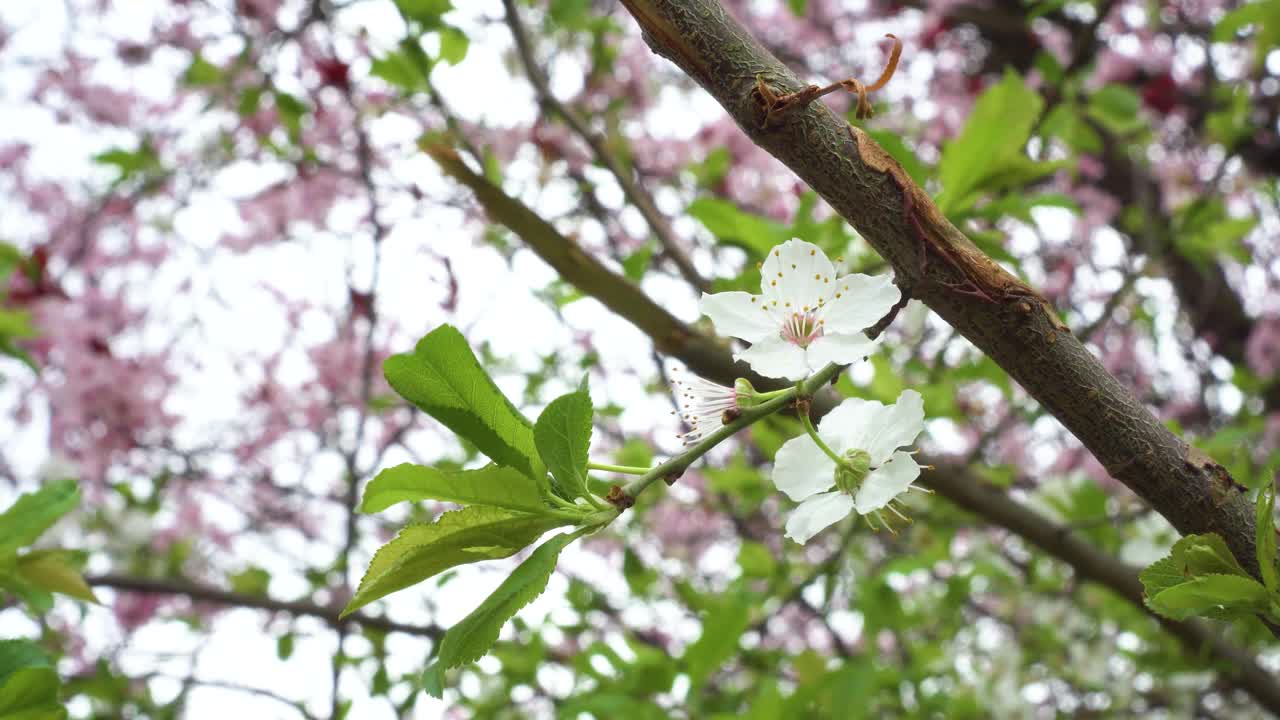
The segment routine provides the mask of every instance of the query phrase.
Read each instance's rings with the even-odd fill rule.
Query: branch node
[[[855,115],[857,119],[868,119],[874,115],[874,108],[868,98],[869,93],[885,87],[895,73],[903,47],[902,41],[893,34],[886,34],[894,43],[888,63],[877,80],[869,86],[854,78],[838,81],[824,87],[809,85],[798,91],[781,95],[774,92],[765,82],[762,74],[757,74],[754,94],[764,114],[760,128],[765,129],[773,125],[782,114],[795,108],[804,108],[816,99],[840,89],[857,95]]]
[[[610,503],[622,510],[626,510],[635,504],[635,499],[625,492],[621,486],[617,485],[613,485],[605,499]]]
[[[893,305],[885,315],[872,326],[864,332],[870,339],[875,339],[891,325],[899,313],[908,303],[912,298],[912,289],[910,285],[902,282],[900,277],[894,281],[899,287],[901,292],[899,300]]]

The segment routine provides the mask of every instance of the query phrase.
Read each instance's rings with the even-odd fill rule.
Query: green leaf
[[[1232,575],[1252,579],[1235,559],[1224,541],[1219,535],[1211,533],[1200,535],[1188,535],[1181,538],[1175,543],[1169,555],[1148,566],[1138,575],[1148,602],[1170,589],[1209,575]]]
[[[694,175],[699,188],[710,188],[718,184],[728,171],[732,162],[731,155],[725,147],[719,147],[709,151],[701,161],[690,163],[689,169]]]
[[[41,590],[60,593],[72,597],[94,603],[99,603],[92,589],[81,576],[80,569],[83,565],[84,554],[63,550],[42,550],[29,553],[17,559],[16,574],[24,581]]]
[[[540,457],[554,477],[553,488],[558,495],[569,500],[587,495],[586,470],[592,427],[593,405],[587,392],[577,391],[562,396],[551,402],[540,415],[534,427],[534,438]]]
[[[738,557],[738,563],[744,575],[748,577],[767,578],[772,576],[776,570],[777,562],[772,551],[762,543],[751,541],[744,541],[741,546]]]
[[[374,555],[355,595],[342,612],[343,617],[381,597],[416,584],[453,567],[479,561],[509,557],[532,543],[549,530],[568,523],[563,519],[476,505],[445,513],[432,523],[409,525]]]
[[[652,243],[647,243],[623,259],[621,263],[624,274],[634,282],[639,283],[644,277],[645,273],[648,269],[655,254],[656,250]]]
[[[428,692],[437,698],[441,696],[443,671],[478,659],[487,653],[497,639],[503,625],[521,609],[542,593],[556,565],[560,552],[570,543],[586,531],[585,527],[577,532],[560,534],[540,546],[503,581],[495,591],[468,616],[448,630],[441,641],[438,656],[433,664],[424,674],[424,684]]]
[[[635,595],[644,595],[658,579],[658,573],[647,567],[637,553],[630,547],[626,547],[624,552],[623,569],[623,574],[630,590]]]
[[[1232,84],[1228,85],[1224,84],[1213,87],[1216,108],[1205,118],[1205,127],[1211,139],[1217,141],[1227,148],[1232,148],[1253,133],[1253,126],[1250,121],[1253,105],[1248,87]]]
[[[745,720],[774,720],[781,717],[785,717],[785,702],[774,679],[764,679],[758,685],[754,696],[749,705]]]
[[[261,102],[264,92],[264,88],[260,86],[245,87],[241,92],[236,106],[238,114],[244,117],[249,117],[255,115],[261,107]]]
[[[550,20],[556,24],[562,24],[579,23],[583,17],[590,14],[590,0],[550,0],[548,12]]]
[[[20,669],[34,667],[53,668],[52,663],[45,651],[34,643],[27,640],[13,639],[0,640],[0,686],[4,685],[10,676]]]
[[[254,596],[264,596],[268,594],[271,578],[271,574],[263,568],[257,567],[249,567],[242,571],[229,575],[228,579],[234,592]]]
[[[24,494],[0,516],[0,557],[4,557],[33,542],[58,519],[76,506],[79,500],[79,492],[76,481],[68,479],[50,482],[35,492]]]
[[[737,652],[741,635],[748,627],[750,620],[749,604],[745,596],[739,596],[727,600],[714,610],[705,614],[702,620],[702,631],[698,639],[687,648],[684,655],[686,670],[693,688],[698,688],[712,673]]]
[[[421,680],[423,691],[432,697],[439,699],[443,698],[443,691],[445,682],[444,673],[446,669],[438,663],[433,663],[424,670]]]
[[[160,159],[149,142],[143,141],[135,151],[117,147],[96,154],[92,159],[96,164],[113,167],[119,172],[115,182],[121,182],[129,178],[140,175],[153,175],[162,170]]]
[[[8,242],[0,241],[0,279],[7,279],[14,271],[25,268],[29,262],[25,254],[15,246]]]
[[[457,65],[465,59],[469,48],[469,37],[461,30],[452,26],[446,26],[441,29],[439,34],[440,48],[440,59],[452,65]]]
[[[28,353],[17,346],[8,338],[0,336],[0,353],[13,358],[28,366],[34,372],[39,372],[39,367],[34,358]]]
[[[1274,520],[1275,482],[1267,482],[1260,491],[1257,499],[1256,536],[1257,557],[1263,581],[1268,590],[1275,593],[1280,585],[1280,576],[1277,572],[1277,544]]]
[[[1201,198],[1178,211],[1175,216],[1176,229],[1175,244],[1179,252],[1196,264],[1205,265],[1215,262],[1224,255],[1241,262],[1250,262],[1250,254],[1242,240],[1257,226],[1258,221],[1256,217],[1233,218],[1229,216],[1225,205],[1221,200]]]
[[[0,640],[0,718],[7,720],[60,720],[66,717],[66,712],[59,701],[59,680],[48,657],[40,647],[27,640]]]
[[[49,668],[32,668],[28,667],[14,672],[0,688],[0,717],[4,720],[62,720],[67,717],[67,712],[59,700],[59,679],[55,671]]]
[[[1235,558],[1221,536],[1215,533],[1183,536],[1173,547],[1171,553],[1174,560],[1183,568],[1184,572],[1194,576],[1210,574],[1233,574],[1249,578],[1248,574]]]
[[[924,185],[930,177],[930,168],[921,162],[916,152],[905,143],[900,134],[886,130],[867,129],[865,132],[897,161],[914,181],[918,184]]]
[[[1006,190],[1016,190],[1035,182],[1062,169],[1071,167],[1073,163],[1067,160],[1035,161],[1027,157],[1016,156],[1008,159],[995,166],[982,179],[981,186],[984,191],[994,193]]]
[[[15,339],[32,338],[38,334],[36,330],[32,325],[30,320],[31,316],[29,311],[23,310],[12,310],[5,308],[0,308],[0,337]]]
[[[779,223],[741,211],[733,203],[720,199],[704,197],[693,200],[687,210],[688,214],[699,221],[722,242],[740,247],[751,252],[758,257],[765,257],[773,247],[787,239],[787,228]]]
[[[276,90],[273,95],[276,108],[283,124],[288,130],[292,138],[298,137],[301,131],[301,121],[309,109],[304,101],[293,95],[282,91]]]
[[[1263,0],[1259,2],[1247,3],[1227,14],[1219,21],[1213,32],[1213,39],[1219,42],[1230,41],[1234,39],[1237,32],[1247,26],[1256,27],[1255,52],[1255,65],[1261,68],[1268,53],[1280,43],[1280,0]]]
[[[442,325],[421,339],[413,353],[394,355],[384,362],[384,373],[389,383],[399,394],[473,444],[497,463],[517,468],[541,483],[546,472],[535,449],[532,425],[514,407],[483,370],[460,332],[452,326]]]
[[[1108,84],[1095,92],[1088,98],[1088,114],[1113,133],[1123,134],[1146,126],[1146,122],[1140,117],[1141,99],[1135,91],[1127,86],[1116,84]]]
[[[1177,563],[1172,557],[1167,556],[1154,562],[1142,570],[1139,575],[1139,579],[1144,588],[1144,594],[1147,598],[1151,598],[1163,591],[1185,582],[1189,579],[1180,570]]]
[[[1041,127],[1041,132],[1047,136],[1061,138],[1075,153],[1096,153],[1102,151],[1102,139],[1096,130],[1090,125],[1090,121],[1084,117],[1082,110],[1078,105],[1063,103],[1050,110]]]
[[[944,147],[938,173],[944,190],[938,200],[939,208],[947,215],[967,207],[973,195],[982,188],[984,179],[1006,166],[1023,158],[1024,147],[1043,105],[1041,95],[1026,85],[1016,72],[1008,69],[1002,82],[986,90],[978,100],[962,132]]]
[[[277,637],[277,657],[282,661],[287,660],[291,657],[294,651],[295,643],[295,635],[291,632],[287,632]]]
[[[1148,599],[1148,606],[1162,615],[1179,621],[1223,609],[1230,611],[1255,612],[1265,612],[1268,607],[1269,596],[1265,587],[1252,578],[1235,575],[1210,574],[1198,577],[1165,590]]]
[[[1042,50],[1037,52],[1032,64],[1034,69],[1038,71],[1046,83],[1050,86],[1056,87],[1061,84],[1065,76],[1065,69],[1051,53]]]
[[[403,17],[407,20],[412,20],[420,23],[427,29],[433,29],[441,23],[441,17],[453,8],[451,0],[395,0],[395,5]]]
[[[427,79],[418,66],[407,54],[401,51],[387,53],[382,58],[375,58],[371,63],[370,74],[383,80],[389,84],[409,92],[415,91],[424,87]]]
[[[184,74],[182,80],[184,84],[194,87],[204,87],[218,85],[223,81],[224,74],[221,69],[205,60],[200,53],[196,53]]]
[[[467,505],[474,504],[486,505],[536,514],[546,512],[547,505],[537,485],[516,469],[493,464],[475,470],[446,470],[406,463],[382,471],[369,483],[364,492],[361,511],[367,513],[379,512],[399,502],[417,502],[425,500],[435,500]]]

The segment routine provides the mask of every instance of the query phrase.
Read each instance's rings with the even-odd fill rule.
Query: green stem
[[[544,494],[555,504],[566,509],[575,509],[579,507],[576,504],[568,501],[560,497],[553,492],[548,491]]]
[[[587,465],[588,469],[610,472],[634,475],[643,475],[651,470],[652,468],[632,466],[625,466],[594,462],[590,460]]]
[[[588,503],[598,511],[603,511],[613,509],[609,504],[597,497],[594,493],[589,490],[587,490],[584,496]]]
[[[782,389],[765,392],[757,392],[754,396],[754,398],[761,401],[765,401],[793,391],[795,388],[784,388]]]
[[[826,454],[839,466],[844,462],[823,440],[819,435],[811,420],[807,414],[803,414],[800,418],[804,428],[816,445]]]
[[[806,397],[811,395],[828,383],[839,373],[840,365],[829,364],[794,387],[771,393],[771,399],[757,406],[743,409],[740,415],[732,422],[724,425],[678,455],[666,461],[622,487],[622,493],[632,501],[658,479],[678,476],[695,461],[721,442],[754,423],[782,409],[796,397],[797,392]]]

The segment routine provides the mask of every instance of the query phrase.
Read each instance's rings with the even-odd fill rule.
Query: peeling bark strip
[[[714,0],[622,0],[642,28],[646,42],[657,53],[673,61],[717,99],[749,137],[792,169],[863,235],[894,268],[902,284],[995,361],[1074,434],[1112,474],[1148,502],[1182,533],[1220,533],[1242,565],[1256,576],[1253,506],[1230,475],[1167,430],[1066,328],[1041,296],[986,256],[941,214],[932,200],[880,146],[818,102],[793,110],[765,129],[757,79],[762,79],[776,96],[796,92],[806,87]]]

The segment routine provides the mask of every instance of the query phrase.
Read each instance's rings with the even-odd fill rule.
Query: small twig
[[[237,607],[254,608],[271,612],[282,612],[297,616],[315,617],[332,626],[339,625],[339,608],[332,608],[305,601],[288,601],[226,590],[182,579],[152,578],[110,574],[85,576],[85,580],[90,586],[110,588],[121,591],[155,595],[181,595],[197,601]],[[437,639],[443,634],[442,629],[436,626],[409,625],[356,613],[346,619],[356,624],[389,632],[397,632]]]
[[[858,119],[866,119],[874,116],[874,108],[868,100],[868,93],[884,88],[895,73],[903,47],[902,41],[892,34],[888,34],[884,37],[892,39],[894,43],[888,63],[877,80],[869,86],[854,78],[850,78],[832,83],[823,87],[810,85],[801,90],[783,95],[778,95],[769,88],[761,76],[757,76],[757,91],[764,106],[765,117],[761,127],[769,127],[779,115],[792,109],[805,107],[818,98],[842,89],[858,96],[855,114]]]
[[[1089,518],[1063,525],[1061,529],[1063,535],[1071,532],[1090,529],[1106,525],[1117,525],[1140,519],[1154,511],[1149,506],[1146,506],[1125,511]]]
[[[901,295],[899,300],[888,311],[884,316],[868,329],[864,332],[868,337],[874,340],[891,325],[896,318],[898,314],[908,303],[912,298],[911,286],[899,284]]]
[[[796,400],[797,392],[803,397],[810,396],[838,375],[842,366],[834,364],[828,365],[791,389],[755,407],[745,408],[735,420],[724,425],[681,453],[658,465],[644,475],[622,486],[615,486],[606,499],[619,508],[626,509],[634,504],[635,498],[658,479],[674,482],[690,465],[717,445],[746,427],[786,407]]]
[[[1092,340],[1093,336],[1109,321],[1113,313],[1128,296],[1134,287],[1138,278],[1142,277],[1144,273],[1141,269],[1136,269],[1126,275],[1121,285],[1108,299],[1097,317],[1079,332],[1078,336],[1086,341]]]
[[[596,158],[615,178],[628,201],[636,208],[649,226],[662,249],[662,254],[671,260],[682,277],[698,291],[710,290],[710,284],[695,268],[691,259],[682,247],[669,221],[658,208],[653,196],[635,175],[624,168],[607,146],[605,139],[591,129],[586,121],[556,97],[545,74],[536,62],[528,35],[520,18],[514,0],[504,0],[505,19],[514,39],[518,55],[542,108],[552,114],[560,116],[574,133],[588,145]]]

